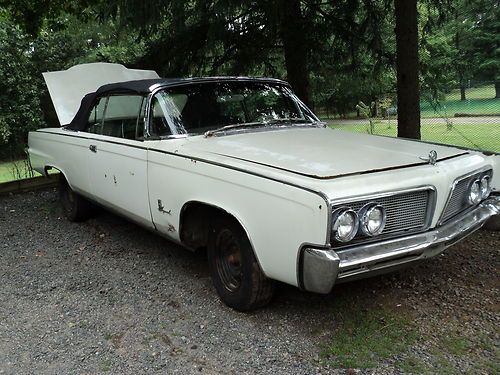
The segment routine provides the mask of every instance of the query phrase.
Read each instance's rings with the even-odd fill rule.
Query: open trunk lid
[[[87,94],[95,91],[101,86],[107,84],[133,80],[150,79],[160,78],[155,71],[149,70],[145,70],[129,69],[120,64],[102,63],[89,63],[74,66],[64,71],[48,72],[43,73],[54,107],[61,125],[65,125],[71,122],[78,110],[82,99]]]

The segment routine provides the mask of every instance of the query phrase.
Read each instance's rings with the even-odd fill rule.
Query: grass
[[[17,160],[19,161],[5,162],[0,162],[0,183],[12,181],[39,175],[39,173],[33,170],[31,175],[30,172],[29,167],[26,160]],[[53,169],[49,170],[49,174],[59,173],[57,170]]]
[[[486,150],[500,152],[500,124],[488,123],[478,124],[469,125],[461,124],[453,125],[449,130],[445,124],[425,124],[421,126],[422,140],[426,141]],[[397,134],[397,129],[395,124],[389,127],[387,122],[377,122],[374,127],[374,134],[395,137]],[[367,125],[361,124],[343,124],[335,125],[330,125],[331,128],[363,133],[367,133]]]
[[[484,86],[466,89],[466,101],[460,101],[460,90],[458,89],[452,91],[446,95],[444,100],[440,104],[440,105],[436,112],[428,102],[424,101],[421,102],[421,117],[453,117],[457,113],[461,114],[484,115],[500,114],[500,99],[495,99],[495,89],[493,84]]]
[[[447,94],[436,109],[426,100],[421,100],[421,118],[449,117],[453,117],[457,114],[484,115],[500,115],[500,99],[495,99],[495,89],[493,84],[466,89],[466,101],[460,101],[460,90],[456,89]],[[356,118],[356,112],[353,107],[353,111],[347,115],[347,118]],[[318,114],[327,116],[325,111],[322,111]]]
[[[457,363],[453,359],[470,356],[477,344],[469,338],[464,337],[457,333],[456,328],[448,326],[435,330],[440,331],[441,335],[436,341],[431,343],[428,349],[428,354],[426,360],[414,354],[404,356],[396,361],[395,365],[405,373],[418,374],[427,374],[429,375],[437,373],[447,375],[451,375],[465,372],[463,368],[457,368]],[[487,359],[482,359],[474,364],[473,368],[466,371],[469,374],[484,373],[499,374],[499,367],[495,360]],[[495,344],[489,340],[488,347],[494,348]],[[422,340],[428,339],[424,336]]]
[[[384,363],[393,366],[404,373],[413,374],[456,374],[466,369],[456,367],[461,363],[458,358],[467,358],[475,353],[480,345],[488,349],[495,348],[495,343],[488,337],[464,336],[463,331],[455,322],[445,322],[433,328],[415,320],[411,312],[404,310],[385,307],[381,305],[354,298],[346,294],[336,295],[336,301],[331,310],[332,320],[335,324],[332,335],[323,347],[322,357],[332,368],[364,370],[377,368]],[[494,361],[495,355],[490,358],[482,358],[466,373],[498,373],[499,365]]]
[[[417,340],[416,330],[406,318],[384,310],[372,308],[368,310],[355,311],[351,309],[344,311],[334,339],[325,352],[334,367],[363,369],[376,367],[379,363],[405,351]]]
[[[29,176],[27,167],[24,161],[20,161],[8,162],[0,162],[0,182],[6,182],[14,180],[19,179],[19,176],[24,176],[28,177]]]
[[[101,362],[100,367],[103,372],[109,372],[111,370],[112,366],[112,361],[108,359],[106,359]]]
[[[469,88],[466,89],[466,100],[477,99],[490,99],[495,97],[495,89],[493,84],[485,85],[485,86]],[[446,94],[446,99],[451,101],[456,100],[460,100],[460,89],[454,89],[450,93]]]
[[[457,114],[486,115],[496,115],[500,114],[500,99],[471,99],[466,101],[454,100],[448,100],[442,103],[435,109],[428,103],[421,103],[421,118],[438,117],[453,117]]]

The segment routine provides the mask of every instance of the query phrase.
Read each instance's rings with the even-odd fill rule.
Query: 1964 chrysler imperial
[[[312,292],[328,293],[336,283],[386,272],[436,255],[482,226],[487,219],[500,213],[500,156],[427,143],[329,129],[294,95],[287,83],[276,79],[228,77],[179,79],[161,79],[152,71],[130,70],[116,64],[88,64],[76,66],[66,71],[44,74],[61,126],[36,130],[29,133],[29,152],[32,166],[41,173],[57,168],[62,174],[61,199],[67,217],[74,222],[88,218],[92,202],[106,207],[190,249],[207,248],[210,269],[215,289],[226,304],[238,310],[249,310],[266,304],[272,296],[274,279]]]

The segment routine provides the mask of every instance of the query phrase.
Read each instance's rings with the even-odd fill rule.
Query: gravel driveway
[[[147,374],[151,373],[180,374],[287,374],[346,373],[346,369],[336,369],[323,353],[326,344],[334,339],[338,323],[335,300],[349,296],[360,307],[385,305],[392,309],[409,312],[422,328],[422,339],[410,350],[422,357],[432,355],[427,345],[443,322],[457,323],[471,340],[481,334],[487,344],[470,355],[457,359],[457,369],[471,370],[478,361],[496,361],[498,357],[498,256],[500,245],[500,232],[480,231],[434,260],[402,272],[339,286],[328,296],[313,295],[281,284],[270,307],[248,314],[235,312],[219,302],[211,283],[204,254],[193,254],[105,211],[87,223],[71,224],[62,217],[54,190],[0,197],[0,374]],[[397,358],[382,362],[374,373],[400,373],[394,364]]]

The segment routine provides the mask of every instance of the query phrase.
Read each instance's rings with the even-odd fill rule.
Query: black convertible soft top
[[[150,79],[127,81],[103,85],[97,90],[84,96],[82,100],[79,108],[72,121],[66,127],[71,130],[80,131],[85,130],[89,114],[99,97],[111,94],[136,94],[140,95],[147,94],[160,87],[164,88],[188,84],[211,82],[241,81],[246,82],[266,82],[289,86],[287,82],[281,80],[270,78],[231,77],[204,77],[200,78],[184,78],[162,79]]]

